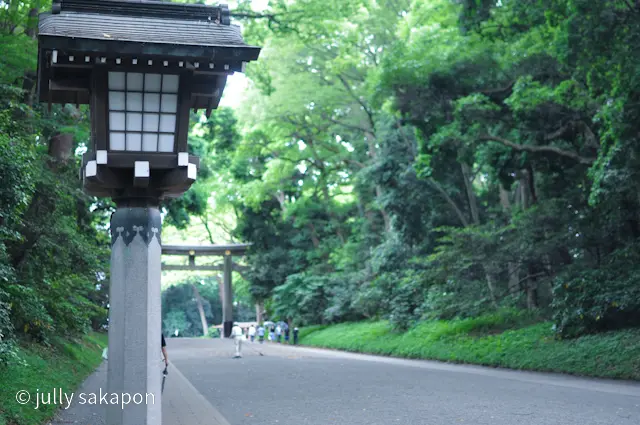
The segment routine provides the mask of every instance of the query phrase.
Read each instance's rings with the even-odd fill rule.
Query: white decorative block
[[[69,55],[69,60],[70,62],[74,62],[74,58],[75,59],[73,55],[71,55],[70,57]]]
[[[87,177],[95,177],[97,174],[97,164],[95,160],[87,161],[85,175]]]
[[[166,68],[168,65],[168,61],[163,61],[163,64]]]
[[[153,61],[152,60],[148,60],[148,64],[150,67],[153,63]]]
[[[85,56],[85,62],[89,63],[88,62],[90,61],[90,57],[89,56]]]
[[[143,178],[151,176],[150,175],[150,166],[148,161],[135,161],[134,166],[134,176]]]
[[[97,164],[106,165],[108,162],[108,154],[106,150],[100,150],[96,151],[96,160]]]
[[[214,63],[210,63],[209,66],[210,69],[214,69],[214,65],[215,67]]]
[[[188,179],[193,180],[195,181],[197,176],[197,168],[195,164],[191,163],[189,163],[188,166],[187,175]]]
[[[178,166],[188,166],[189,164],[189,154],[186,152],[181,152],[179,153],[178,154]]]
[[[53,50],[52,53],[52,63],[57,63],[58,57],[58,52],[57,50]]]
[[[183,67],[184,66],[184,62],[183,61],[179,61],[179,67]]]
[[[133,58],[135,59],[132,59],[132,64],[135,65],[139,62],[138,61],[137,58]]]
[[[116,58],[116,64],[119,64],[117,65],[121,64],[121,58]]]

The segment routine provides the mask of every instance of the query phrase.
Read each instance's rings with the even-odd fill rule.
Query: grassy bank
[[[98,334],[94,333],[76,341],[55,341],[50,349],[34,344],[23,345],[20,349],[20,356],[26,364],[22,365],[15,364],[4,368],[0,368],[0,425],[40,425],[54,414],[60,406],[51,405],[41,406],[35,410],[34,398],[37,391],[44,392],[52,392],[54,388],[62,388],[64,392],[72,392],[101,362],[102,349],[108,344],[106,334]],[[31,402],[21,406],[16,400],[16,393],[22,390],[27,390],[31,395]]]
[[[386,321],[352,323],[306,328],[300,339],[301,345],[338,349],[355,352],[473,364],[528,370],[569,373],[588,376],[640,380],[640,329],[625,330],[588,336],[568,341],[555,340],[551,322],[531,323],[531,319],[512,313],[503,313],[469,320],[424,322],[404,333],[395,333]]]

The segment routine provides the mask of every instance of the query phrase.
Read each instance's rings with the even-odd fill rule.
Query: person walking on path
[[[236,323],[233,324],[231,335],[235,341],[235,347],[236,351],[234,357],[235,358],[241,358],[242,356],[241,352],[242,348],[242,341],[244,337],[243,334],[242,328]]]
[[[277,325],[275,331],[276,339],[279,344],[281,341],[281,336],[282,330],[280,326],[281,325]]]
[[[293,341],[294,345],[297,345],[298,343],[298,336],[299,330],[296,326],[293,331]]]
[[[290,332],[289,327],[287,326],[284,331],[285,339],[285,343],[287,343],[289,342]]]
[[[257,330],[259,341],[260,344],[263,344],[264,342],[265,329],[263,325],[260,325]]]
[[[249,327],[248,334],[252,343],[255,341],[256,332],[256,329],[254,325],[253,324]]]
[[[168,356],[166,348],[166,342],[163,334],[161,334],[161,348],[164,360],[165,366],[165,371],[168,366]]]

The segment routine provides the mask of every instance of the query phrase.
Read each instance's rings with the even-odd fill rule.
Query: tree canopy
[[[421,320],[473,316],[504,307],[534,310],[555,321],[558,335],[564,337],[640,324],[639,252],[640,220],[639,68],[640,3],[629,0],[353,0],[271,0],[267,9],[253,10],[249,0],[240,1],[232,13],[250,44],[264,46],[260,60],[247,66],[248,88],[237,108],[218,108],[209,119],[193,113],[189,149],[202,158],[198,181],[186,195],[163,205],[165,226],[196,233],[208,242],[253,242],[237,289],[241,303],[258,302],[270,317],[306,325],[387,317],[397,329],[406,329]],[[0,2],[0,360],[10,358],[12,339],[23,336],[44,342],[58,334],[71,335],[105,324],[108,283],[108,220],[114,204],[84,195],[77,177],[80,155],[89,141],[88,108],[65,105],[48,110],[34,100],[37,13],[51,6],[46,0]],[[165,293],[165,327],[198,328],[194,278]],[[217,321],[216,282],[207,276],[202,292],[204,318]]]

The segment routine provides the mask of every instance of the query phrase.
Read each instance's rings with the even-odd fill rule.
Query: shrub
[[[640,261],[639,244],[633,244],[610,255],[606,264],[598,269],[587,270],[572,268],[555,280],[554,291],[555,328],[558,335],[563,338],[570,338],[592,333],[640,325]]]

